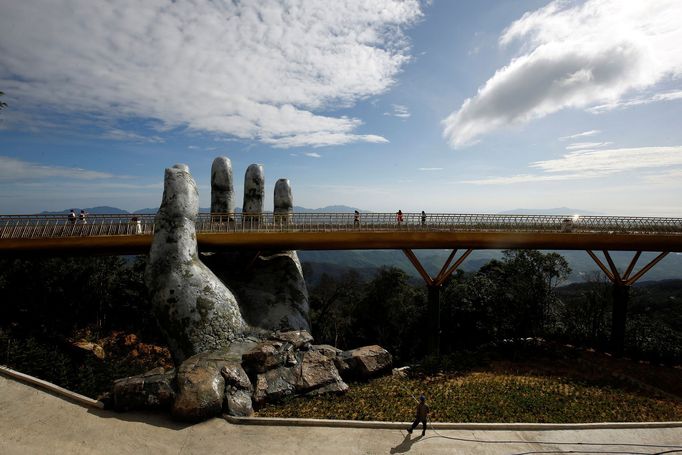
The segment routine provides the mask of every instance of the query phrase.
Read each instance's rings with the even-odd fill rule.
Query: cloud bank
[[[668,176],[677,175],[682,171],[682,146],[618,148],[599,150],[580,150],[571,152],[557,159],[539,161],[531,163],[529,167],[543,171],[539,174],[525,174],[470,180],[462,183],[501,185],[505,184],[535,182],[586,179],[606,176],[629,171],[635,171],[639,172],[659,169],[659,174]],[[647,178],[652,179],[651,173]]]
[[[606,110],[623,104],[623,98],[630,92],[650,88],[667,78],[679,78],[682,74],[682,28],[679,24],[682,13],[682,2],[674,0],[624,1],[618,0],[590,0],[584,3],[572,1],[556,1],[536,11],[527,13],[508,27],[502,34],[499,40],[501,46],[519,43],[519,54],[506,66],[498,70],[478,91],[476,95],[464,101],[461,107],[442,121],[444,137],[454,149],[476,142],[482,135],[505,126],[522,124],[566,108],[587,108],[600,104]],[[648,100],[657,101],[654,94]]]
[[[3,4],[0,20],[0,87],[23,109],[64,111],[119,118],[158,119],[164,128],[185,127],[196,130],[258,140],[280,147],[333,145],[356,141],[385,142],[385,138],[353,132],[362,124],[359,119],[315,113],[353,106],[357,101],[381,93],[390,88],[402,66],[409,60],[409,46],[403,31],[421,17],[419,0],[336,0],[331,2],[266,0],[257,2],[181,0],[118,1],[60,0],[48,2],[25,0]]]
[[[49,178],[60,178],[82,180],[88,180],[109,179],[115,177],[114,175],[107,173],[76,168],[57,166],[51,166],[38,164],[0,155],[0,183],[11,182],[39,180]]]

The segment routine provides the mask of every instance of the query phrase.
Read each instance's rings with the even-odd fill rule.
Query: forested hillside
[[[80,376],[92,395],[98,387],[104,389],[112,379],[170,362],[163,340],[150,313],[143,278],[145,258],[100,257],[1,259],[0,264],[0,348],[3,363],[45,376],[58,372],[65,380],[75,382]],[[489,260],[476,271],[459,271],[446,282],[441,292],[441,352],[444,359],[477,350],[498,350],[506,343],[519,339],[538,338],[606,351],[610,334],[611,286],[598,274],[590,275],[586,282],[562,286],[572,270],[560,254],[521,250],[504,252],[500,259]],[[316,342],[332,344],[342,349],[377,343],[390,351],[398,364],[420,362],[426,357],[427,321],[425,286],[402,270],[394,267],[364,268],[328,271],[315,264],[303,264],[309,282],[311,327]],[[625,352],[627,356],[670,364],[682,364],[682,279],[642,283],[631,290]],[[92,358],[94,346],[114,346],[122,356],[114,365]],[[56,368],[50,363],[57,360],[60,366]]]

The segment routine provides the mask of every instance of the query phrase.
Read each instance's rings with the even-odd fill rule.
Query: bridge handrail
[[[198,233],[259,232],[274,232],[409,231],[439,232],[448,231],[484,231],[577,233],[662,234],[682,235],[682,218],[661,217],[607,216],[466,214],[428,213],[423,221],[421,213],[404,213],[400,223],[396,213],[362,212],[357,222],[353,213],[331,213],[309,212],[283,213],[264,212],[257,214],[245,213],[223,214],[200,213],[195,221]],[[68,219],[68,215],[0,215],[0,239],[72,237],[78,236],[151,235],[154,231],[154,214],[87,214],[85,221]]]

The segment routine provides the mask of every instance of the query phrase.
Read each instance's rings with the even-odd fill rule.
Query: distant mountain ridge
[[[538,209],[529,209],[519,208],[507,211],[499,212],[499,214],[510,215],[573,215],[577,214],[582,215],[605,215],[602,213],[579,209],[564,207],[558,207],[560,208]]]
[[[519,208],[507,211],[500,212],[497,214],[514,215],[572,215],[576,214],[587,215],[602,215],[602,213],[579,209],[564,207],[559,208],[539,209],[531,209]],[[314,209],[298,206],[294,206],[293,211],[299,213],[352,213],[356,210],[362,213],[370,213],[370,211],[344,205],[332,205]],[[98,207],[85,208],[86,212],[93,214],[155,214],[159,208],[145,208],[136,210],[131,212],[118,208],[110,206],[96,206]],[[71,209],[66,209],[59,211],[45,211],[39,213],[41,214],[57,215],[60,214],[68,214]],[[211,208],[199,208],[200,213],[209,213]],[[238,214],[242,211],[241,206],[234,209]],[[74,208],[75,211],[79,211],[83,208]]]
[[[98,206],[84,209],[87,213],[94,214],[156,214],[159,208],[144,208],[131,212],[111,206]],[[320,208],[313,209],[297,206],[293,206],[293,211],[299,213],[352,213],[356,210],[366,213],[367,211],[343,205],[333,205]],[[53,215],[68,214],[71,209],[65,209],[61,211],[45,211],[38,213],[42,215]],[[211,208],[200,208],[199,213],[209,213]],[[241,213],[241,207],[237,207],[234,212]],[[78,213],[82,208],[72,208]]]

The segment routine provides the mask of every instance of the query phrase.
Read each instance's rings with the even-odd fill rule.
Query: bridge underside
[[[352,232],[255,232],[197,233],[199,251],[251,250],[328,250],[371,249],[439,249],[443,248],[490,249],[592,250],[629,251],[657,251],[682,252],[682,235],[593,233],[542,233],[493,231],[489,232],[418,232],[412,231]],[[97,236],[21,239],[0,239],[0,253],[6,255],[27,254],[147,254],[151,245],[152,235],[118,235],[114,236]]]

